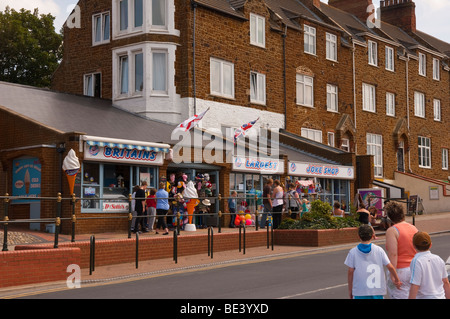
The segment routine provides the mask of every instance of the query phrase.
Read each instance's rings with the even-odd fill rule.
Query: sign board
[[[31,198],[40,197],[41,193],[41,164],[38,158],[23,158],[13,160],[12,184],[12,195],[27,198]],[[35,200],[16,200],[15,203],[28,203],[35,202]]]
[[[353,166],[343,166],[327,164],[322,164],[301,162],[289,161],[288,166],[288,175],[293,176],[316,177],[338,179],[354,179],[354,170]]]
[[[105,162],[110,162],[131,163],[135,164],[156,165],[163,165],[164,159],[164,154],[161,152],[133,149],[93,145],[91,146],[86,143],[85,142],[84,157],[85,160],[91,160]]]
[[[439,200],[439,186],[430,186],[429,189],[429,194],[430,200]]]
[[[378,212],[378,216],[380,216],[382,212],[384,205],[383,199],[384,195],[383,189],[379,189],[373,188],[375,189],[358,189],[358,194],[361,195],[361,198],[365,206],[368,208],[371,206],[375,206],[377,208]]]
[[[122,202],[108,201],[104,201],[103,204],[103,212],[124,212],[124,211],[128,212],[129,210],[129,202]]]
[[[279,159],[261,158],[244,157],[238,156],[233,156],[232,171],[238,171],[256,173],[272,175],[283,174],[284,172],[284,160]]]

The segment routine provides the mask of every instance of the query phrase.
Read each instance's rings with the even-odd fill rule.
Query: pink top
[[[409,267],[412,259],[413,259],[416,253],[415,249],[413,245],[413,239],[414,234],[418,232],[417,228],[414,225],[404,222],[392,226],[397,230],[399,234],[398,241],[397,256],[398,254],[397,261],[397,269]]]

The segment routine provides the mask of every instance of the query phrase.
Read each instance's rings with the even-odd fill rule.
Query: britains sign
[[[324,178],[347,179],[354,179],[354,170],[353,166],[342,166],[327,164],[310,163],[300,162],[296,162],[290,161],[288,167],[288,172],[290,176],[320,177]]]
[[[164,160],[164,154],[161,152],[149,151],[144,149],[140,150],[136,149],[131,149],[115,147],[92,145],[91,146],[86,143],[85,145],[84,160],[92,160],[106,162],[115,162],[128,163],[158,165],[162,165]]]

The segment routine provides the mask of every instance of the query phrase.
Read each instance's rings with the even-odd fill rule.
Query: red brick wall
[[[76,248],[63,248],[59,249],[20,250],[13,251],[0,252],[0,288],[4,287],[31,284],[44,282],[66,280],[70,273],[67,272],[67,267],[72,264],[80,264],[80,249]]]

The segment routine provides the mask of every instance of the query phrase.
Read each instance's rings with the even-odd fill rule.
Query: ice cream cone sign
[[[197,190],[196,190],[193,182],[189,181],[184,191],[183,192],[183,197],[187,200],[186,205],[188,216],[189,224],[192,224],[192,220],[195,207],[199,204],[198,195]]]
[[[80,164],[78,158],[75,153],[76,152],[72,149],[71,149],[68,154],[65,158],[63,162],[62,169],[65,171],[67,179],[69,184],[70,194],[73,194],[74,187],[76,176],[80,169]]]

